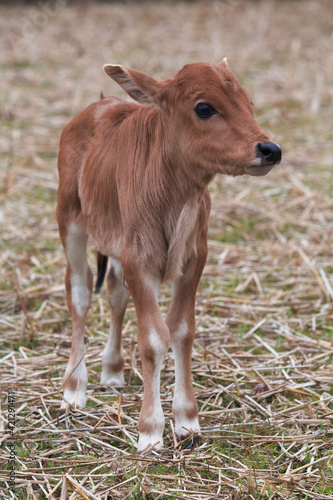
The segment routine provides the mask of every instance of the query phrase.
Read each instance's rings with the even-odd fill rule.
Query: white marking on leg
[[[185,437],[191,434],[195,434],[200,433],[200,428],[198,418],[192,419],[191,420],[186,418],[187,417],[181,417],[176,419],[175,424],[175,433],[176,435],[181,437]]]
[[[154,351],[155,355],[155,369],[152,384],[152,388],[154,404],[152,420],[157,423],[163,420],[163,428],[164,426],[164,417],[161,405],[160,398],[160,378],[161,370],[163,362],[166,352],[167,348],[165,344],[158,334],[155,329],[151,329],[149,337],[150,344]]]
[[[163,429],[162,432],[158,432],[151,434],[140,434],[139,440],[137,446],[137,451],[142,453],[150,448],[154,449],[155,450],[159,450],[163,447]],[[164,422],[163,424],[163,428],[164,430]]]
[[[72,273],[70,280],[71,280],[72,300],[73,305],[76,311],[79,316],[84,316],[88,309],[90,300],[90,296],[88,288],[86,282],[86,278],[79,274]]]
[[[110,331],[107,343],[102,353],[102,367],[101,378],[100,380],[102,385],[107,385],[115,387],[123,387],[125,384],[123,370],[119,372],[114,372],[110,370],[110,366],[116,366],[123,358],[123,351],[121,347],[119,349],[119,342],[117,339],[117,334],[114,330],[113,324],[110,327]]]
[[[108,341],[107,345],[102,353],[102,369],[100,381],[101,385],[106,385],[114,387],[124,387],[125,383],[124,375],[123,370],[116,372],[112,371],[109,367],[113,365],[117,365],[123,357],[123,353],[122,349],[119,354],[110,346]]]
[[[117,388],[121,388],[125,386],[125,382],[124,375],[123,371],[122,371],[118,373],[108,373],[106,371],[102,372],[100,381],[101,385],[104,385]]]
[[[155,370],[151,383],[152,399],[153,399],[151,411],[149,416],[144,417],[144,422],[153,430],[148,434],[139,434],[138,451],[141,452],[150,447],[153,447],[157,450],[163,448],[163,433],[165,421],[160,399],[160,375],[163,361],[166,353],[167,347],[154,328],[151,328],[149,335],[149,342],[155,354]]]
[[[76,388],[71,387],[70,389],[65,387],[64,392],[64,396],[65,400],[63,399],[61,404],[61,408],[66,408],[67,402],[74,407],[82,408],[86,406],[86,391],[88,378],[87,375],[87,370],[83,359],[81,362],[72,374],[70,378],[77,381]],[[70,362],[69,363],[66,369],[64,380],[66,380],[67,376],[71,373],[75,365]],[[80,359],[80,356],[77,358]]]
[[[111,260],[111,264],[114,271],[114,273],[118,278],[123,277],[123,269],[120,261],[117,259],[112,258]]]
[[[82,317],[86,314],[90,304],[90,293],[87,284],[87,278],[88,266],[86,254],[87,236],[84,229],[79,225],[75,224],[71,224],[68,231],[66,243],[67,256],[71,269],[70,281],[71,287],[72,303],[78,315]]]
[[[125,383],[124,380],[123,370],[116,372],[112,371],[111,367],[119,365],[119,364],[123,358],[123,352],[121,344],[122,315],[127,303],[129,294],[128,290],[124,287],[123,280],[124,277],[121,262],[113,258],[111,262],[113,274],[117,277],[117,285],[113,287],[111,295],[109,295],[109,303],[112,311],[111,316],[111,321],[109,335],[106,345],[102,353],[102,361],[101,384],[117,387],[123,387]]]
[[[177,331],[173,337],[174,341],[174,343],[181,342],[182,342],[185,337],[186,337],[188,330],[188,325],[186,321],[184,319],[180,324]]]
[[[91,292],[88,287],[88,266],[86,254],[86,248],[88,236],[82,226],[75,224],[71,224],[68,230],[66,241],[66,253],[70,268],[71,302],[77,316],[72,316],[72,345],[70,357],[65,376],[65,381],[69,375],[69,378],[64,390],[64,399],[73,406],[82,407],[86,406],[87,371],[83,357],[84,353],[84,320],[90,306]],[[66,407],[66,402],[62,400],[62,408]],[[82,359],[81,363],[76,367],[77,363]],[[75,371],[72,372],[75,367]]]
[[[188,331],[188,325],[184,319],[183,321],[179,326],[178,331],[173,335],[172,348],[174,352],[175,364],[175,382],[173,404],[173,411],[176,415],[175,422],[175,433],[179,436],[184,436],[188,434],[200,432],[199,422],[197,417],[193,419],[188,419],[186,416],[186,410],[193,410],[193,402],[189,400],[186,392],[184,368],[182,348],[183,348],[183,343]]]
[[[182,352],[182,348],[183,340],[186,336],[188,330],[188,326],[185,320],[180,324],[177,332],[173,335],[172,348],[174,353],[175,363],[175,385],[174,390],[173,409],[176,411],[181,411],[192,408],[194,406],[187,400],[187,396],[185,390],[185,379],[183,365]]]
[[[156,364],[157,366],[160,362],[162,364],[165,354],[166,350],[166,346],[165,344],[154,328],[153,327],[150,331],[149,338],[150,344],[154,351],[156,355]]]

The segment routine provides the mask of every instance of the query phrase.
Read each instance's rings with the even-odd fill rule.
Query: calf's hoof
[[[162,437],[158,435],[153,435],[143,434],[141,435],[140,435],[137,447],[137,453],[140,454],[145,454],[153,452],[157,452],[163,448],[163,439]]]
[[[58,419],[59,423],[73,422],[77,420],[83,419],[84,415],[80,412],[74,409],[67,408],[63,408],[59,411],[59,415]]]
[[[102,372],[100,381],[101,385],[109,387],[118,388],[116,389],[123,388],[125,385],[124,375],[123,372],[111,374],[103,374],[103,372]]]
[[[186,438],[180,442],[182,450],[191,450],[195,448],[200,446],[202,441],[200,436],[196,435],[195,436],[191,436],[188,438]]]

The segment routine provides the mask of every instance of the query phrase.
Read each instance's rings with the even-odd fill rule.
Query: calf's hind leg
[[[112,259],[111,266],[107,276],[107,281],[108,301],[111,311],[111,320],[109,336],[106,346],[102,354],[102,363],[101,384],[118,387],[124,386],[124,378],[123,371],[124,361],[121,343],[121,337],[122,325],[129,296],[129,292],[124,283],[124,277],[122,267],[119,261]]]
[[[85,352],[84,345],[84,332],[86,316],[90,307],[93,283],[93,277],[92,272],[88,264],[86,254],[87,241],[88,237],[83,227],[76,224],[71,224],[66,232],[62,227],[60,233],[68,262],[67,267],[65,281],[68,307],[71,315],[72,323],[72,343],[69,361],[65,372],[64,399],[62,402],[62,408],[66,408],[67,403],[75,407],[84,407],[86,403],[87,373],[84,357]]]

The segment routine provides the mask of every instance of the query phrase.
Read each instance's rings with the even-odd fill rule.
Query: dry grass
[[[1,179],[0,328],[2,343],[0,357],[1,389],[1,450],[0,497],[23,499],[177,499],[333,499],[333,398],[332,383],[333,219],[332,178],[333,131],[333,4],[329,1],[266,1],[250,2],[231,0],[227,2],[92,4],[59,7],[56,13],[44,15],[34,7],[0,8],[1,52]],[[124,96],[104,75],[101,68],[104,62],[119,62],[163,78],[174,74],[184,63],[196,60],[219,61],[224,55],[249,90],[258,122],[283,146],[284,162],[265,178],[217,178],[211,187],[213,202],[209,239],[209,257],[197,296],[197,334],[193,355],[193,374],[200,411],[203,441],[200,447],[188,453],[174,446],[171,405],[174,384],[172,354],[167,355],[162,381],[162,402],[166,416],[165,449],[159,457],[135,456],[138,414],[142,397],[141,366],[136,347],[136,320],[132,303],[125,318],[126,387],[123,392],[103,392],[99,384],[100,354],[105,342],[108,322],[105,293],[95,297],[87,325],[87,363],[90,381],[87,409],[78,413],[82,418],[64,425],[57,420],[61,396],[59,392],[69,352],[70,328],[63,287],[64,261],[54,216],[57,183],[56,160],[60,131],[70,118],[98,96],[100,91]],[[16,390],[16,494],[9,493],[5,483],[8,479],[7,391]],[[166,311],[170,295],[167,285],[161,293],[161,308]],[[95,269],[93,248],[88,258]]]

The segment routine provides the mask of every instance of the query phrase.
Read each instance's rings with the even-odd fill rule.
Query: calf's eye
[[[218,112],[209,104],[203,102],[199,102],[195,107],[194,110],[197,115],[200,119],[206,119],[212,116]]]

